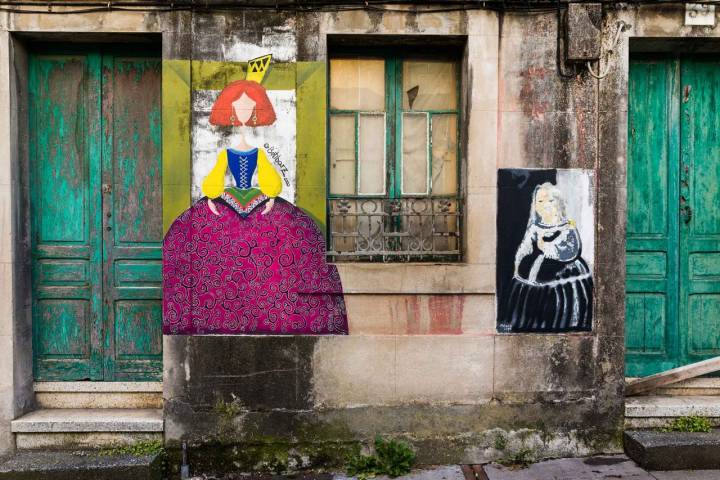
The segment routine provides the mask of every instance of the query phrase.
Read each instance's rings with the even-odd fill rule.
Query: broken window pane
[[[427,124],[428,118],[427,114],[403,113],[402,138],[402,194],[419,193],[427,193],[428,167],[428,151]]]
[[[355,194],[355,115],[332,115],[330,121],[330,136],[331,140],[330,153],[330,188],[331,194]]]
[[[385,111],[385,61],[381,59],[332,59],[330,63],[330,101],[332,109],[341,110],[379,111]]]
[[[403,110],[449,110],[457,108],[457,63],[441,61],[403,61]]]
[[[385,116],[374,114],[359,114],[359,138],[358,142],[359,150],[359,194],[384,194],[385,178]]]
[[[457,116],[454,114],[446,115],[432,115],[432,193],[435,195],[454,195],[457,191]]]

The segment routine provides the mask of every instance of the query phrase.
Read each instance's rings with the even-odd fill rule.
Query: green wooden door
[[[644,376],[720,354],[720,187],[720,147],[717,130],[720,123],[720,62],[689,59],[655,57],[631,60],[630,67],[628,116],[628,144],[627,196],[628,202],[626,272],[626,376]]]
[[[110,52],[77,50],[73,52],[32,54],[29,63],[29,124],[30,204],[33,293],[32,307],[35,380],[157,380],[161,378],[161,256],[162,222],[161,202],[160,61],[156,57],[116,55]]]

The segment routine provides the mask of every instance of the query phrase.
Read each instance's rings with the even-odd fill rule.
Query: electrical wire
[[[519,13],[541,14],[553,12],[559,6],[566,6],[572,0],[396,0],[389,2],[382,0],[339,1],[325,0],[281,0],[260,2],[251,0],[140,0],[136,1],[118,0],[101,1],[81,0],[69,0],[58,2],[35,0],[0,0],[0,11],[21,14],[80,14],[113,11],[164,12],[179,11],[238,10],[264,10],[306,12],[319,11],[329,12],[363,10],[404,13],[412,12],[421,13],[439,13],[474,10],[488,10]],[[697,2],[686,0],[628,0],[621,2],[614,0],[595,0],[604,5],[676,4],[697,3],[713,5],[720,4],[720,0],[708,0]],[[414,9],[397,8],[398,5]]]

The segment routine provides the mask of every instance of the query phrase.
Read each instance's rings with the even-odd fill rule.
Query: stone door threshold
[[[51,392],[74,393],[125,393],[148,392],[163,392],[163,382],[101,382],[82,381],[78,382],[34,382],[34,392]]]

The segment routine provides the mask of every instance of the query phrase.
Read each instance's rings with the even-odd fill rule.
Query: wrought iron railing
[[[328,261],[404,262],[443,261],[453,262],[461,260],[462,239],[461,234],[462,203],[457,197],[403,197],[398,199],[358,197],[330,198],[328,221],[329,228],[328,251]]]

